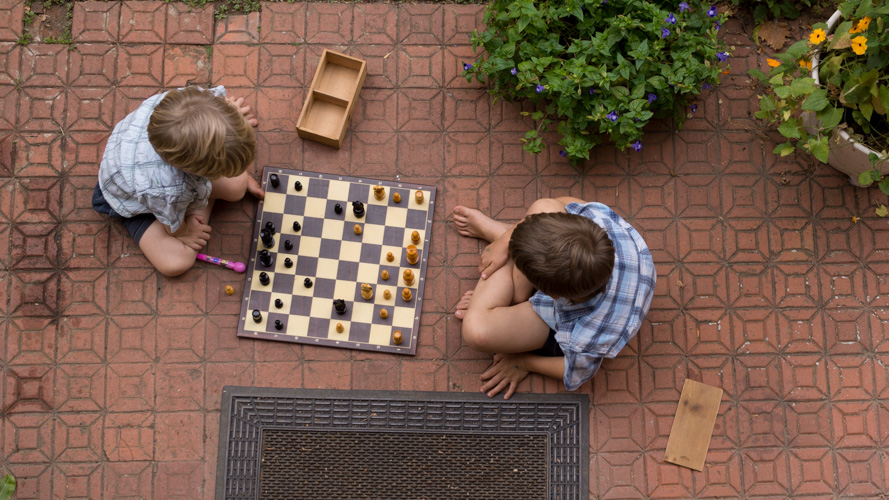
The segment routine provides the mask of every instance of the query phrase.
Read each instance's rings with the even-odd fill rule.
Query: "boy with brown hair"
[[[606,205],[568,197],[538,200],[530,206],[524,219],[515,226],[496,221],[476,210],[460,206],[454,209],[455,226],[461,235],[481,239],[489,243],[482,254],[481,279],[474,291],[467,292],[457,306],[455,316],[463,320],[462,335],[468,345],[477,350],[494,354],[494,364],[481,375],[482,389],[490,398],[506,389],[505,400],[514,393],[518,385],[531,371],[562,380],[568,390],[574,390],[595,375],[604,359],[615,357],[637,332],[650,306],[656,281],[656,273],[650,251],[637,231]]]
[[[205,90],[193,86],[159,94],[148,99],[114,127],[103,155],[92,202],[97,212],[119,219],[154,267],[164,275],[176,276],[192,268],[198,251],[208,242],[211,229],[207,224],[215,200],[240,201],[247,191],[262,199],[264,193],[251,175],[256,148],[253,129],[258,123],[241,99],[226,99],[224,86]]]

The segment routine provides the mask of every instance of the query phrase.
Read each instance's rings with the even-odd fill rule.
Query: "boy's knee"
[[[155,267],[162,275],[169,277],[175,277],[185,273],[194,265],[194,259],[188,260],[181,258],[172,258],[159,263]]]
[[[469,347],[477,351],[484,352],[493,352],[492,347],[492,332],[490,327],[479,314],[472,314],[469,310],[464,317],[462,327],[462,333],[463,339]]]
[[[213,199],[219,199],[230,202],[236,202],[241,200],[246,194],[248,186],[248,176],[246,172],[236,177],[223,179],[215,181],[214,188],[212,195]]]

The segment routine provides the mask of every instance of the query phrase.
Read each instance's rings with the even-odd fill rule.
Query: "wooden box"
[[[337,148],[341,147],[355,103],[366,76],[366,62],[337,52],[324,49],[307,95],[302,112],[297,123],[297,132],[300,137],[322,143]]]

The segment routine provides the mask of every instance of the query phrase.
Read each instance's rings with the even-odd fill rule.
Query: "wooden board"
[[[432,186],[314,173],[268,166],[263,170],[262,185],[266,193],[257,211],[237,336],[243,337],[411,355],[416,353],[435,200],[436,188]],[[275,229],[270,246],[260,240],[260,230],[270,223]],[[403,250],[411,243],[417,247],[419,257],[415,265],[408,262]],[[375,288],[373,298],[365,300],[359,291],[364,282]],[[337,314],[333,307],[333,299],[343,299],[347,305],[347,313]],[[364,202],[365,214],[358,216],[352,211],[352,201]],[[271,265],[264,266],[257,256],[264,249],[272,256]],[[384,199],[378,201],[371,190],[376,184],[385,187]],[[410,285],[403,281],[403,272],[410,268],[416,277]],[[400,331],[404,341],[395,344],[394,331]],[[409,301],[402,297],[405,288],[412,290]],[[363,228],[360,236],[354,233],[355,224]],[[414,196],[420,190],[424,197],[419,203]],[[412,234],[415,230],[421,240],[413,243]],[[261,283],[260,274],[268,276],[268,284]],[[271,174],[277,175],[278,185],[273,186]],[[253,310],[260,313],[259,321],[253,320]],[[392,198],[395,192],[402,196],[398,203]],[[338,215],[334,208],[338,203],[343,210]],[[388,314],[385,319],[379,315],[384,308]],[[343,332],[336,331],[337,322],[343,326]],[[389,290],[391,295],[387,299],[384,290]],[[382,278],[383,269],[390,275]],[[312,282],[305,287],[306,277]],[[391,251],[393,260],[386,259]]]
[[[704,464],[723,392],[724,390],[687,379],[684,384],[675,418],[672,427],[665,453],[665,461],[696,470],[701,472]]]

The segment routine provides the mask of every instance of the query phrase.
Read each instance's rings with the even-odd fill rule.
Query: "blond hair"
[[[149,141],[161,158],[166,162],[183,171],[215,180],[224,177],[234,177],[242,174],[255,159],[256,145],[253,129],[236,107],[228,103],[225,99],[194,87],[169,92],[154,109],[147,128]]]

